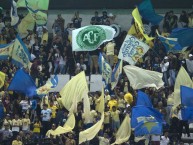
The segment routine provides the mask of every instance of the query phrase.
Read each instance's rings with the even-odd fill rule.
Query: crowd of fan
[[[99,103],[100,92],[95,92],[89,93],[89,97],[91,106],[91,115],[89,120],[84,120],[83,106],[82,102],[78,104],[77,113],[75,114],[76,120],[76,126],[72,132],[58,136],[54,136],[50,134],[50,130],[54,130],[58,125],[63,126],[68,118],[68,111],[61,106],[56,100],[60,97],[59,93],[52,93],[42,98],[33,98],[37,100],[37,107],[33,108],[33,101],[27,97],[17,93],[6,90],[17,69],[18,68],[8,61],[0,61],[0,70],[7,75],[5,84],[0,93],[1,100],[0,105],[5,110],[5,119],[3,117],[0,134],[0,144],[7,145],[18,145],[22,144],[29,145],[42,144],[59,145],[73,145],[78,144],[78,135],[80,131],[90,127],[100,119],[100,113],[96,111]],[[101,47],[94,51],[86,52],[72,52],[71,40],[72,30],[81,27],[82,19],[77,11],[72,19],[72,23],[68,23],[65,29],[65,20],[59,14],[52,27],[54,33],[48,34],[47,26],[36,26],[35,31],[30,31],[27,37],[23,38],[23,42],[25,43],[31,54],[33,64],[42,64],[42,72],[36,70],[36,67],[31,68],[31,75],[34,80],[38,80],[39,87],[44,84],[51,74],[66,74],[75,75],[84,70],[87,75],[99,73],[98,66],[98,58],[99,52],[103,53],[106,59],[113,68],[118,61],[118,53],[122,43],[127,33],[123,32],[114,40],[102,45]],[[173,53],[166,54],[164,47],[157,37],[154,41],[154,48],[149,50],[146,54],[136,65],[146,69],[163,72],[163,79],[166,86],[158,90],[152,88],[148,88],[143,90],[150,96],[153,106],[163,114],[165,122],[163,125],[164,133],[162,137],[154,135],[145,137],[150,139],[151,143],[156,145],[160,144],[163,145],[180,143],[182,134],[183,126],[185,126],[187,136],[190,136],[188,121],[182,121],[180,113],[180,105],[172,111],[172,103],[166,98],[172,94],[177,73],[182,65],[186,68],[187,72],[193,77],[193,52],[191,46],[188,50],[188,55],[180,53],[175,54]],[[136,96],[136,92],[130,87],[129,82],[125,74],[123,74],[117,86],[113,91],[109,90],[105,90],[105,117],[103,126],[98,135],[89,143],[95,145],[107,145],[114,142],[116,132],[124,118],[125,114],[131,114],[131,107],[135,105]],[[179,18],[171,11],[165,14],[163,25],[163,34],[170,33],[172,29],[179,27],[193,27],[193,13],[189,14],[183,11]],[[5,14],[1,13],[0,18],[0,44],[6,44],[14,40],[17,33],[15,29],[9,25],[11,20],[8,10]],[[98,12],[95,12],[95,16],[91,18],[91,24],[96,25],[100,24],[105,25],[111,25],[116,17],[111,14],[107,16],[107,12],[103,12],[102,17],[98,16]],[[135,97],[133,103],[129,104],[124,100],[124,95],[129,92]],[[128,142],[124,144],[144,144],[144,140],[136,143],[133,132]],[[154,30],[155,26],[151,29]]]

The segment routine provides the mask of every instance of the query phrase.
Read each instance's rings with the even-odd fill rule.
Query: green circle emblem
[[[106,34],[104,29],[99,26],[88,26],[88,27],[81,30],[78,34],[76,38],[77,43],[80,48],[83,49],[96,49],[102,42],[102,41],[106,40]]]

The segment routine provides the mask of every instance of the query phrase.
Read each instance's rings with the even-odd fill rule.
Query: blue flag
[[[52,87],[50,88],[55,88],[58,84],[58,76],[56,74],[54,77],[50,79],[51,83],[52,83]]]
[[[0,104],[0,120],[3,120],[5,115],[3,103],[2,105],[2,101]]]
[[[140,105],[148,107],[153,107],[153,106],[149,97],[147,94],[141,91],[138,91],[137,95],[137,99],[136,106],[140,106]]]
[[[29,74],[24,71],[23,69],[19,69],[15,74],[8,88],[8,90],[14,91],[25,94],[28,97],[34,97],[32,96],[36,95],[36,89],[37,89],[34,81]]]
[[[111,82],[111,90],[113,90],[116,86],[122,73],[123,65],[123,60],[119,60],[119,61],[116,65],[116,66],[113,71],[112,73]]]
[[[19,36],[18,34],[17,36],[14,43],[13,49],[11,53],[12,61],[12,63],[19,67],[29,68],[30,64],[31,56],[28,49],[24,43]]]
[[[161,41],[165,48],[167,52],[178,52],[182,51],[183,47],[178,43],[177,39],[173,38],[167,38],[160,35],[158,37],[160,41]]]
[[[106,85],[110,83],[111,81],[112,69],[109,63],[107,63],[101,53],[100,52],[98,63],[99,63],[99,67],[101,74],[102,72],[102,77]]]
[[[138,7],[140,14],[143,18],[144,19],[154,25],[157,25],[162,21],[163,17],[164,16],[161,16],[155,13],[155,11],[150,0],[143,0],[143,1]]]
[[[0,47],[0,60],[7,60],[9,58],[10,52],[11,52],[13,47],[13,43],[8,43],[10,44],[1,44]]]
[[[182,110],[181,111],[182,115],[182,119],[185,120],[193,120],[193,89],[185,86],[181,86],[180,90],[181,92],[180,91],[181,95],[181,103],[183,106]]]
[[[161,135],[162,133],[162,127],[163,117],[161,113],[154,109],[150,107],[140,106],[136,106],[132,108],[131,126],[133,129],[134,127],[134,132],[135,136],[141,136],[154,134],[157,135]]]
[[[193,46],[193,39],[192,41],[193,35],[193,28],[176,28],[176,30],[175,28],[169,36],[171,38],[176,38],[178,39],[178,43],[183,47],[186,47]]]

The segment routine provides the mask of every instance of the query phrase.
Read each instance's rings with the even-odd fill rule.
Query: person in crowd
[[[62,32],[64,32],[65,20],[62,16],[61,14],[58,14],[57,18],[56,22],[57,21],[60,28]]]
[[[188,27],[193,28],[193,12],[191,12],[189,17],[188,20]]]
[[[29,132],[30,130],[30,126],[31,122],[29,118],[29,115],[27,114],[24,116],[26,117],[21,120],[22,124],[22,131],[25,132]]]
[[[113,68],[114,64],[114,53],[115,47],[116,45],[114,41],[111,41],[107,43],[105,47],[106,53],[106,59],[108,63],[109,63],[112,68]]]
[[[42,125],[41,127],[41,121],[37,118],[39,117],[36,117],[34,122],[33,125],[33,133],[35,137],[35,139],[39,140],[38,139],[40,138],[40,133],[41,129]]]
[[[74,16],[71,21],[73,22],[74,28],[80,28],[81,26],[82,18],[79,17],[79,12],[77,12],[79,11],[75,12]]]
[[[101,20],[101,24],[104,25],[110,25],[109,16],[108,18],[107,11],[103,11],[102,14],[101,18],[100,18]]]
[[[116,106],[113,106],[112,109],[111,113],[110,111],[111,115],[111,122],[112,128],[115,132],[116,131],[119,129],[120,125],[120,117],[119,119],[120,112],[121,111],[117,110]]]
[[[21,136],[20,138],[19,134],[15,140],[13,140],[12,145],[23,145],[22,141],[21,140]]]
[[[101,22],[101,20],[99,16],[98,15],[98,11],[95,11],[95,16],[91,18],[90,24],[95,25],[99,25]]]
[[[17,114],[15,114],[15,118],[12,120],[12,124],[11,127],[12,125],[13,138],[17,137],[18,134],[19,136],[20,128],[22,126],[22,122],[19,118],[19,115]]]
[[[193,77],[193,55],[191,54],[189,54],[189,58],[187,59],[186,60],[186,67],[191,78]]]
[[[182,11],[179,18],[179,24],[183,27],[188,27],[188,16],[186,11]]]
[[[3,142],[3,144],[6,144],[4,145],[8,144],[7,145],[10,144],[11,144],[11,140],[13,136],[13,134],[11,130],[10,131],[10,127],[9,123],[5,123],[4,125],[4,129],[0,132],[2,132],[2,138],[1,138]]]
[[[161,138],[160,145],[168,145],[170,141],[168,136],[168,132],[166,131],[164,134],[164,136],[161,136]]]
[[[48,110],[48,105],[47,104],[43,104],[43,110],[41,111],[42,123],[42,135],[44,138],[46,134],[50,127],[50,123],[52,112],[49,108]]]

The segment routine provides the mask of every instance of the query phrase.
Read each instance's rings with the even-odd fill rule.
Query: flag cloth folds
[[[167,52],[180,52],[184,49],[183,48],[178,42],[177,38],[167,38],[163,36],[162,37],[156,29],[156,32],[160,41],[161,41],[165,48]]]
[[[49,4],[49,0],[32,0],[34,1],[30,0],[19,0],[17,1],[17,5],[18,9],[20,7],[26,7],[27,4],[27,7],[31,9],[35,12],[38,10],[48,10]]]
[[[48,80],[44,86],[42,86],[36,90],[38,95],[44,95],[48,94],[51,89],[56,87],[58,83],[58,78],[56,74],[54,77]]]
[[[181,102],[183,106],[188,107],[193,107],[193,89],[185,86],[181,86]]]
[[[19,36],[17,34],[17,36],[14,43],[13,49],[11,53],[12,61],[12,63],[19,67],[29,68],[30,67],[30,63],[31,57],[28,49],[23,42]]]
[[[71,108],[74,101],[74,99],[77,103],[79,102],[83,99],[84,95],[83,97],[85,91],[88,92],[88,87],[85,74],[83,70],[82,72],[81,72],[74,77],[61,89],[60,93],[62,100],[62,102],[64,106],[67,110],[71,110],[69,109]]]
[[[134,132],[135,136],[140,136],[153,134],[157,135],[161,135],[162,133],[162,126],[163,118],[162,114],[158,111],[151,107],[140,106],[136,106],[132,108],[131,126],[133,129],[134,127]]]
[[[123,62],[124,61],[120,60],[119,61],[116,65],[116,66],[113,71],[112,73],[111,82],[111,89],[113,90],[116,86],[122,73],[123,66]]]
[[[6,44],[0,45],[0,60],[8,60],[8,59],[10,55],[11,50],[12,52],[13,44],[15,43],[12,42],[8,44]]]
[[[132,65],[135,65],[140,58],[143,57],[144,54],[149,50],[149,46],[146,44],[140,41],[140,40],[133,36],[129,35],[127,35],[123,43],[119,52],[118,58],[123,60],[126,61]]]
[[[32,0],[34,1],[30,0],[19,0],[17,3],[17,7],[26,7],[31,15],[32,17],[35,21],[37,25],[45,25],[47,22],[47,14],[48,13],[44,12],[48,10],[49,2],[49,0]]]
[[[28,35],[28,30],[34,31],[33,30],[35,26],[35,22],[31,14],[29,12],[21,21],[18,26],[18,31],[21,37],[24,38]]]
[[[193,28],[177,28],[173,30],[172,30],[171,34],[168,36],[171,38],[176,38],[178,39],[178,43],[183,47],[186,47],[193,46],[193,40],[192,42],[193,34]]]
[[[105,82],[106,86],[107,85],[111,82],[112,69],[109,63],[108,64],[100,52],[99,57],[99,61],[98,59],[99,64],[99,68],[101,73],[102,73],[102,77]]]
[[[138,8],[136,8],[132,11],[132,15],[134,19],[138,26],[139,30],[146,40],[149,41],[153,40],[155,38],[150,37],[146,34],[143,32],[145,31],[142,21],[141,16],[140,16]]]
[[[144,19],[154,25],[160,25],[158,24],[162,21],[163,17],[164,16],[161,16],[155,13],[155,11],[152,5],[151,0],[144,0],[138,7],[140,13],[143,19]]]
[[[145,93],[139,90],[137,93],[137,99],[136,106],[140,106],[140,105],[148,107],[153,107],[152,103],[151,102],[150,97]]]
[[[72,31],[72,47],[73,51],[92,51],[97,49],[103,43],[109,41],[113,39],[116,32],[115,31],[112,27],[103,25],[90,25],[92,26],[88,26],[82,27],[78,29]]]
[[[4,85],[5,77],[6,77],[5,73],[4,73],[0,71],[0,87],[1,89]]]
[[[190,78],[190,77],[184,68],[185,67],[181,67],[176,78],[176,79],[174,87],[174,107],[176,107],[180,104],[181,104],[180,92],[180,88],[182,85],[188,87],[192,88],[193,87],[193,83],[191,79]]]
[[[22,93],[29,97],[34,97],[32,96],[36,95],[36,89],[37,89],[34,81],[29,74],[22,69],[19,69],[15,74],[8,88],[8,90],[12,91],[16,91],[17,92]]]
[[[11,10],[10,14],[11,12],[11,26],[15,26],[19,21],[19,17],[17,11],[17,3],[13,0],[12,1]]]
[[[155,87],[157,89],[161,88],[164,84],[163,79],[162,81],[163,74],[158,72],[147,70],[134,66],[128,65],[126,66],[123,67],[123,68],[130,82],[131,87],[135,90],[144,88],[149,87]]]
[[[129,140],[131,133],[131,125],[130,120],[131,122],[129,115],[126,115],[124,120],[123,121],[116,134],[116,141],[112,144],[110,145],[121,144]]]
[[[188,121],[186,120],[192,121],[193,119],[193,89],[185,86],[181,86],[181,103],[183,107],[181,110],[182,115],[182,119]]]
[[[66,122],[63,127],[61,126],[57,127],[54,131],[51,132],[52,135],[58,135],[70,132],[74,129],[75,125],[75,121],[76,123],[75,118],[75,117],[73,113],[71,113],[68,118]]]
[[[80,132],[79,135],[79,144],[80,144],[87,141],[92,140],[97,134],[100,130],[104,120],[104,91],[103,89],[102,94],[100,98],[100,102],[99,106],[100,110],[99,111],[101,114],[101,119],[95,124],[91,127],[85,130]]]

